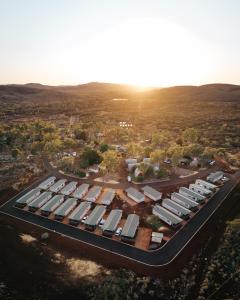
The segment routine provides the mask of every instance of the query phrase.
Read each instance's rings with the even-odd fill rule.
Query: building
[[[60,220],[61,220],[68,215],[71,211],[77,204],[77,199],[75,198],[68,198],[65,202],[58,207],[54,213],[55,217],[55,219]]]
[[[94,166],[90,166],[88,169],[88,172],[96,174],[99,173],[99,166],[97,165],[92,165]]]
[[[37,196],[40,195],[40,191],[41,192],[40,188],[36,188],[31,190],[21,197],[16,201],[16,206],[18,207],[22,207],[20,208],[24,207],[37,197]]]
[[[83,183],[85,184],[82,184],[74,191],[73,196],[74,198],[81,199],[85,196],[88,191],[89,188],[89,184]]]
[[[56,192],[58,192],[65,186],[66,180],[67,179],[61,179],[59,180],[48,189],[52,192],[58,193]]]
[[[214,191],[217,189],[217,186],[204,180],[200,179],[196,179],[195,184],[199,185],[206,189]]]
[[[72,225],[78,225],[86,214],[87,214],[91,207],[91,203],[89,202],[81,202],[74,210],[70,215],[69,218],[69,223]]]
[[[153,188],[149,186],[144,186],[142,189],[145,196],[146,196],[154,201],[157,201],[161,199],[162,197],[162,193]]]
[[[193,191],[185,187],[181,187],[180,186],[179,191],[180,194],[192,199],[194,201],[198,202],[202,202],[206,199],[205,198],[202,194],[201,196],[200,194]]]
[[[212,193],[212,191],[204,188],[202,186],[195,184],[190,184],[189,187],[189,189],[204,196],[210,196]]]
[[[41,214],[47,216],[53,212],[53,211],[59,207],[62,202],[63,204],[64,198],[64,196],[62,195],[56,195],[51,199],[44,205],[40,208],[41,212]]]
[[[152,232],[151,238],[151,242],[161,244],[163,237],[163,233],[156,232]]]
[[[210,181],[212,183],[216,183],[221,180],[224,176],[224,172],[220,171],[219,171],[212,173],[208,175],[207,180],[208,181]]]
[[[103,234],[106,235],[113,235],[116,230],[119,223],[122,217],[122,210],[118,209],[113,209],[115,210],[112,210],[105,222],[103,226]]]
[[[114,189],[109,189],[103,193],[102,198],[102,204],[105,205],[110,205],[114,198],[116,193]]]
[[[121,235],[121,239],[124,241],[130,241],[130,242],[134,241],[134,240],[136,236],[137,230],[139,226],[139,216],[135,214],[129,214],[125,223],[123,227],[123,229]]]
[[[189,198],[182,195],[178,193],[175,193],[175,192],[171,194],[171,199],[173,200],[177,203],[183,206],[188,209],[195,210],[199,209],[196,207],[198,207],[198,203],[194,201]]]
[[[91,202],[95,202],[99,196],[102,190],[102,187],[100,186],[93,186],[88,192],[86,196],[85,195],[85,200]]]
[[[85,228],[91,230],[95,230],[97,225],[99,224],[104,215],[106,211],[106,207],[103,205],[99,205],[95,207],[91,213],[87,218],[84,224],[85,224]]]
[[[77,184],[77,182],[73,181],[71,182],[69,182],[61,191],[61,193],[67,196],[71,194],[76,188]]]
[[[127,196],[133,200],[138,203],[144,202],[145,198],[144,194],[143,194],[136,189],[131,187],[129,187],[129,188],[125,190],[127,194]]]
[[[180,217],[185,219],[188,218],[191,211],[188,209],[184,207],[170,199],[166,198],[162,200],[162,206],[175,214]]]
[[[56,179],[57,178],[53,176],[51,177],[50,177],[44,181],[40,184],[39,185],[38,187],[41,189],[47,189],[54,184],[54,183]]]
[[[30,203],[29,204],[29,210],[31,211],[35,211],[45,204],[46,202],[47,204],[47,201],[51,199],[52,195],[52,194],[53,193],[45,191],[47,192],[44,192],[38,196]]]
[[[183,220],[179,217],[169,211],[161,206],[156,204],[153,208],[152,213],[158,217],[163,221],[169,225],[175,227],[179,225]]]

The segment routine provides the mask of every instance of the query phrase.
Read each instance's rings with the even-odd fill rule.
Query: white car
[[[86,220],[88,216],[86,216],[88,215],[84,216],[81,222],[84,223],[85,223],[85,219]]]
[[[100,223],[99,223],[101,226],[104,225],[105,221],[105,219],[101,219]]]
[[[118,227],[115,233],[116,236],[119,236],[120,235],[122,231],[122,227]]]

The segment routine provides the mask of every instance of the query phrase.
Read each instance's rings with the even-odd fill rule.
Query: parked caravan
[[[17,200],[15,205],[18,207],[22,208],[24,207],[37,197],[37,196],[40,195],[40,191],[41,192],[40,188],[37,188],[33,189],[28,192],[22,196],[18,199]]]
[[[64,200],[64,196],[62,195],[56,195],[51,199],[44,205],[40,208],[41,212],[42,215],[47,216],[50,214],[61,205],[61,202],[62,204]]]
[[[41,194],[30,203],[29,204],[29,210],[31,211],[35,211],[37,210],[46,203],[47,203],[47,201],[51,199],[52,195],[52,193],[46,191]]]

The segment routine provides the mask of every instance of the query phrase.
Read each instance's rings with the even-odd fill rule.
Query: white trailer
[[[100,186],[93,186],[89,191],[85,197],[85,200],[91,202],[95,202],[99,196],[102,190],[102,187]]]
[[[50,192],[45,191],[36,198],[30,203],[29,204],[29,210],[31,211],[35,211],[45,204],[46,202],[47,204],[47,201],[51,199],[52,195],[52,193]]]
[[[66,186],[65,185],[61,191],[61,193],[67,196],[71,194],[76,188],[77,184],[77,182],[73,181],[71,182],[69,182]]]
[[[211,183],[201,179],[196,179],[195,184],[199,185],[206,189],[214,191],[217,189],[217,186]]]
[[[180,187],[179,189],[179,193],[187,197],[192,199],[192,200],[197,202],[199,203],[204,201],[205,199],[205,197],[204,196],[189,189],[185,187]]]
[[[189,187],[189,189],[204,196],[210,196],[212,193],[212,191],[204,188],[202,186],[195,184],[190,184]]]
[[[172,226],[176,226],[180,224],[183,220],[177,216],[166,209],[159,205],[155,205],[152,210],[152,213],[158,217],[163,221],[169,225]]]
[[[144,202],[145,198],[145,195],[140,192],[137,189],[130,187],[126,189],[127,196],[133,200],[138,203]]]
[[[43,215],[48,216],[50,214],[61,205],[61,202],[62,204],[64,200],[64,196],[62,195],[56,195],[51,199],[44,205],[40,208],[42,216]]]
[[[46,179],[46,180],[41,183],[40,183],[38,187],[41,189],[47,190],[45,189],[47,189],[54,184],[54,183],[56,179],[56,177],[54,176],[52,176]]]
[[[153,188],[149,186],[144,186],[142,189],[145,196],[146,196],[154,201],[157,201],[161,199],[162,197],[162,193]]]
[[[178,216],[182,218],[188,218],[191,211],[188,209],[184,207],[170,199],[166,198],[162,200],[162,206],[172,212]]]
[[[28,192],[22,196],[20,198],[16,200],[16,206],[18,207],[22,207],[20,208],[24,207],[28,204],[39,195],[40,195],[41,190],[39,189],[41,188],[36,188],[34,189],[33,189]]]
[[[197,210],[198,203],[194,201],[189,198],[182,195],[178,193],[175,193],[175,192],[171,194],[171,199],[175,201],[177,203],[183,206],[188,209]]]
[[[75,198],[68,198],[65,202],[58,207],[54,213],[55,217],[55,219],[60,220],[61,220],[68,215],[71,211],[77,204],[77,199]]]
[[[81,202],[74,210],[70,215],[69,218],[69,223],[72,225],[78,225],[80,222],[90,209],[91,207],[91,203],[86,201],[87,202]]]
[[[89,187],[89,184],[85,183],[83,184],[82,184],[74,191],[73,196],[74,198],[81,199],[85,196],[88,191]]]
[[[65,186],[66,180],[67,179],[61,179],[59,180],[48,189],[52,192],[58,193],[56,192],[58,192]]]

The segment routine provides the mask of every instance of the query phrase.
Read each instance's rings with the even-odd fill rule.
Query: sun
[[[83,46],[83,56],[79,68],[85,72],[85,77],[94,78],[98,81],[126,83],[142,87],[149,86],[159,86],[179,84],[187,84],[190,82],[206,81],[210,75],[213,65],[214,59],[211,57],[208,44],[193,35],[185,29],[178,25],[166,20],[144,19],[136,19],[124,23],[112,28],[93,39]]]

